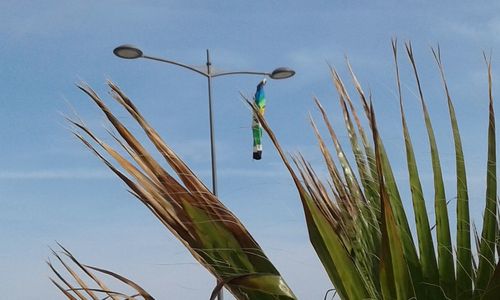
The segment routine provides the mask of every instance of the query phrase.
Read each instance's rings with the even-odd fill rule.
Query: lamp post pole
[[[127,44],[119,46],[113,50],[113,53],[120,58],[129,59],[143,58],[162,62],[175,65],[195,72],[206,77],[208,85],[208,99],[209,121],[211,155],[212,192],[216,197],[218,196],[217,183],[216,155],[214,131],[212,92],[212,78],[221,76],[236,75],[262,75],[270,77],[272,79],[284,79],[289,78],[295,75],[295,71],[291,69],[284,67],[277,68],[270,73],[266,72],[244,71],[214,72],[212,70],[209,49],[206,50],[206,71],[195,67],[174,61],[162,58],[145,55],[143,53],[140,49],[132,45]],[[223,291],[222,288],[217,297],[218,300],[223,300]]]
[[[211,150],[211,162],[212,184],[212,192],[216,197],[218,196],[217,183],[216,155],[215,143],[214,130],[213,113],[212,96],[212,79],[211,64],[209,50],[206,50],[207,58],[206,64],[207,70],[208,94],[208,99],[209,121],[210,138]],[[222,300],[222,296],[220,294],[218,299]]]

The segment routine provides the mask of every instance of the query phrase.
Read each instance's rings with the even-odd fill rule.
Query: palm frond
[[[338,71],[331,67],[333,82],[339,97],[339,102],[355,163],[351,163],[332,126],[327,113],[318,100],[314,99],[333,143],[335,155],[328,149],[315,122],[310,120],[329,174],[327,182],[318,176],[311,165],[300,155],[294,156],[295,167],[290,164],[270,127],[262,116],[258,116],[296,185],[302,203],[311,241],[340,297],[344,299],[359,299],[365,297],[376,299],[491,299],[499,289],[498,240],[499,221],[497,199],[495,124],[493,106],[491,71],[491,61],[487,59],[489,95],[488,156],[486,194],[486,205],[481,236],[474,230],[476,236],[477,258],[471,250],[471,235],[466,171],[458,123],[445,76],[439,49],[433,51],[444,88],[454,141],[456,169],[457,201],[457,228],[456,243],[457,255],[453,253],[448,206],[436,138],[421,84],[413,49],[410,43],[406,43],[406,50],[416,82],[430,149],[430,155],[434,180],[434,211],[436,215],[436,243],[433,238],[417,163],[404,110],[397,53],[397,44],[395,39],[392,44],[406,157],[417,235],[418,251],[409,226],[407,216],[391,165],[377,127],[372,103],[366,95],[349,62],[347,66],[355,89],[359,97],[370,131],[365,130]],[[371,132],[372,144],[367,137],[367,132]],[[328,227],[328,232],[320,226]]]
[[[114,147],[97,137],[90,129],[80,122],[69,120],[75,127],[74,135],[85,145],[113,172],[129,187],[131,193],[141,201],[183,244],[193,256],[221,282],[225,283],[225,287],[238,299],[295,299],[294,295],[277,270],[241,222],[220,202],[194,173],[162,139],[155,129],[150,126],[130,99],[113,82],[107,82],[113,97],[134,119],[157,151],[173,171],[173,175],[154,158],[150,152],[113,113],[100,97],[89,86],[78,86],[81,90],[89,96],[104,114],[118,134],[112,136],[119,148]]]

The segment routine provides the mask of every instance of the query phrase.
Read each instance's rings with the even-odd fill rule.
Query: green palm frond
[[[458,122],[446,79],[439,49],[432,49],[445,92],[455,149],[457,200],[457,227],[456,242],[452,243],[452,238],[442,170],[436,138],[421,84],[414,53],[410,43],[405,44],[406,53],[413,71],[428,137],[434,180],[434,211],[436,215],[436,242],[432,237],[427,208],[413,147],[405,115],[400,83],[397,43],[393,41],[393,51],[396,69],[396,76],[406,157],[416,228],[416,243],[413,237],[391,165],[378,131],[373,106],[366,96],[349,63],[348,68],[355,89],[360,99],[370,130],[365,130],[339,73],[331,67],[333,82],[338,93],[340,105],[355,164],[350,162],[333,128],[326,112],[318,100],[314,98],[333,143],[335,155],[328,149],[314,121],[310,121],[330,177],[326,181],[317,176],[312,166],[301,155],[294,159],[295,167],[290,164],[269,125],[263,117],[259,117],[294,181],[303,205],[306,222],[309,229],[310,239],[340,297],[346,299],[492,299],[500,288],[498,241],[499,220],[497,198],[495,127],[490,59],[486,59],[489,91],[488,160],[486,176],[486,204],[481,236],[477,235],[477,252],[471,250],[471,235],[466,171]],[[371,132],[372,142],[367,138],[366,132]]]

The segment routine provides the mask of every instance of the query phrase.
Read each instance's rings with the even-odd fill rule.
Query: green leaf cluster
[[[346,87],[337,71],[331,67],[332,79],[338,94],[354,162],[350,161],[342,146],[325,110],[317,99],[315,100],[332,142],[335,154],[330,152],[314,121],[310,120],[329,174],[328,180],[322,180],[304,158],[297,156],[290,161],[283,151],[267,122],[261,116],[261,121],[281,156],[295,183],[302,202],[311,241],[341,299],[498,299],[500,274],[498,233],[499,221],[497,198],[495,119],[494,115],[491,73],[491,60],[485,57],[487,68],[489,92],[489,113],[485,208],[482,231],[480,235],[475,231],[477,251],[471,249],[471,228],[466,170],[458,122],[446,79],[439,48],[432,51],[442,82],[448,107],[455,149],[457,201],[456,206],[456,242],[452,241],[448,206],[437,143],[420,80],[411,43],[405,43],[405,49],[415,80],[427,134],[433,173],[435,226],[430,226],[427,208],[412,142],[406,120],[400,81],[400,73],[397,41],[392,44],[409,183],[416,227],[416,242],[414,239],[390,162],[377,128],[375,112],[371,100],[364,92],[349,63],[347,63],[352,83],[360,100],[369,129],[365,129]],[[435,228],[435,241],[432,233]]]

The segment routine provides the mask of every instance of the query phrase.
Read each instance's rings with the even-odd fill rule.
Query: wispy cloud
[[[114,176],[110,171],[104,170],[80,170],[41,170],[19,171],[16,170],[12,171],[0,171],[0,180],[42,180],[65,179],[107,179],[114,178]],[[283,170],[253,170],[234,168],[225,168],[219,170],[218,175],[224,177],[283,177],[287,175]],[[196,172],[197,176],[209,176],[211,172],[209,169]]]
[[[16,170],[12,171],[0,171],[0,180],[39,180],[72,179],[109,179],[114,177],[109,171],[103,170],[77,170],[41,170],[19,171]]]
[[[492,46],[492,43],[499,43],[498,36],[500,32],[500,18],[495,16],[478,19],[462,21],[459,22],[454,20],[450,21],[443,21],[440,27],[441,33],[454,34],[458,38],[476,42],[482,42],[486,45]]]
[[[263,170],[239,168],[219,168],[218,172],[218,176],[223,177],[230,177],[234,178],[238,177],[249,178],[287,178],[288,174],[284,169],[280,170],[276,169],[277,170]],[[195,172],[197,176],[203,177],[211,175],[211,170],[207,169]]]

